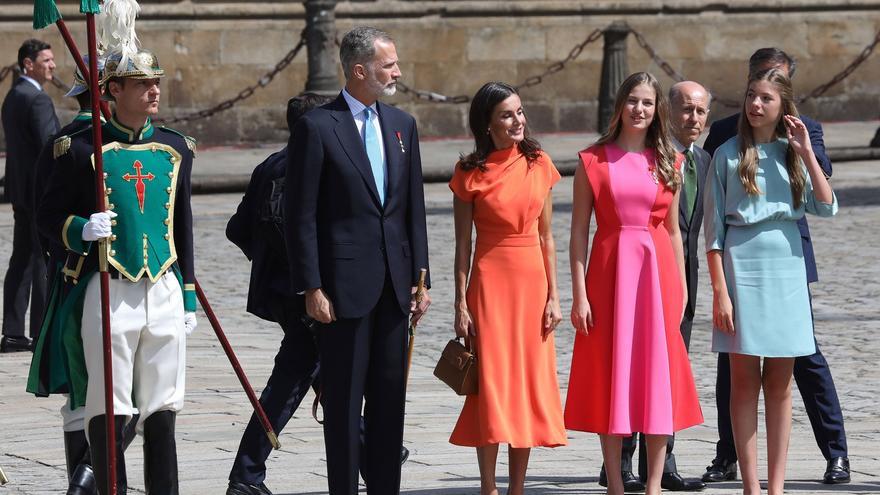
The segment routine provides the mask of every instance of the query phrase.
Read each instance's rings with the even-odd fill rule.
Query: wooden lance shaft
[[[108,495],[116,495],[116,479],[115,424],[113,399],[112,352],[109,303],[109,278],[106,240],[100,240],[98,247],[102,324],[105,415],[106,441]],[[95,19],[95,15],[90,13],[86,15],[89,62],[89,82],[92,110],[93,151],[95,175],[95,190],[97,211],[102,212],[106,210],[102,148],[103,146],[100,115],[100,101],[101,95],[99,85],[97,59],[98,61]]]
[[[63,19],[59,18],[55,23],[78,68],[83,76],[83,80],[88,82],[91,88],[90,79],[91,70],[86,65],[73,38],[72,37]],[[109,105],[106,101],[100,100],[101,111],[106,120],[111,117]]]
[[[409,328],[409,338],[406,370],[405,379],[405,391],[408,385],[408,380],[410,372],[414,348],[414,344],[417,322],[418,321],[411,321]],[[417,306],[423,301],[424,295],[427,269],[421,267],[415,296]]]
[[[280,449],[281,446],[276,434],[255,393],[229,342],[198,281],[196,281],[195,285],[197,297],[207,317],[243,388],[270,442],[275,449]]]

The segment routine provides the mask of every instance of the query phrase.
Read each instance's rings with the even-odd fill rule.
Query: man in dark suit
[[[829,367],[817,343],[815,355],[795,358],[793,374],[809,417],[817,443],[828,464],[822,480],[829,484],[846,483],[850,481],[850,471],[844,423],[837,393]],[[737,478],[736,456],[730,417],[730,372],[727,354],[719,353],[716,386],[716,405],[718,412],[719,440],[716,446],[716,456],[701,479],[708,482],[731,480]],[[795,73],[795,60],[783,51],[776,48],[763,48],[756,51],[749,60],[750,73],[772,68],[779,68],[787,71],[790,77]],[[727,140],[736,135],[739,113],[713,123],[704,145],[705,151],[712,153]],[[832,173],[832,165],[825,151],[822,128],[819,123],[805,116],[800,115],[809,132],[811,144],[820,166],[829,178]],[[806,217],[797,222],[801,233],[807,280],[811,283],[819,280]]]
[[[290,289],[290,275],[282,228],[282,196],[288,153],[287,147],[271,155],[255,168],[245,194],[236,212],[229,220],[226,231],[227,238],[237,245],[252,263],[247,306],[247,311],[265,320],[277,322],[285,333],[271,374],[259,400],[276,433],[280,433],[298,407],[310,387],[317,378],[319,370],[317,348],[308,322],[300,321],[304,314],[303,298]],[[265,484],[266,468],[265,462],[272,448],[258,419],[254,413],[246,427],[230,474],[227,495],[272,495]],[[290,130],[301,115],[318,106],[327,103],[331,99],[314,94],[305,94],[291,99],[288,103],[287,119]]]
[[[43,91],[42,86],[52,79],[55,66],[50,44],[32,38],[22,44],[18,53],[18,64],[23,73],[7,94],[2,106],[2,120],[7,146],[5,193],[13,207],[14,221],[13,249],[4,283],[2,339],[0,339],[0,352],[12,352],[29,350],[31,343],[24,331],[24,320],[29,298],[31,302],[30,325],[30,338],[37,338],[46,300],[46,269],[35,227],[33,189],[34,167],[42,147],[60,128],[51,98]]]
[[[395,45],[390,35],[375,28],[357,27],[342,37],[340,58],[346,79],[346,86],[336,100],[301,117],[292,134],[286,180],[285,231],[294,291],[305,293],[306,313],[318,323],[329,492],[333,495],[356,495],[359,467],[363,461],[368,493],[386,495],[400,493],[400,457],[403,435],[407,326],[407,314],[417,321],[431,304],[427,294],[419,305],[415,293],[420,269],[429,267],[424,198],[417,129],[414,117],[376,100],[394,94],[400,73]],[[362,404],[364,408],[365,458],[360,458],[359,435]]]
[[[701,84],[691,81],[683,81],[672,85],[669,95],[671,132],[676,151],[686,156],[682,166],[683,183],[679,206],[679,224],[682,236],[688,299],[680,330],[687,349],[689,344],[696,303],[699,250],[697,245],[703,216],[702,194],[711,156],[696,144],[705,127],[710,107],[710,94]],[[647,452],[644,435],[634,434],[623,439],[621,466],[625,492],[640,492],[645,490],[644,482],[647,478]],[[676,491],[701,491],[707,486],[699,480],[684,479],[678,472],[673,451],[675,435],[669,435],[661,484],[663,490]],[[638,479],[632,474],[632,459],[638,443],[639,450]],[[607,486],[604,469],[600,474],[600,485]]]

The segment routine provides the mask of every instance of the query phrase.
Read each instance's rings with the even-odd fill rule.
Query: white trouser
[[[137,431],[142,434],[144,420],[156,411],[167,410],[178,411],[182,409],[185,389],[185,359],[186,341],[182,292],[176,276],[169,270],[154,284],[145,277],[136,283],[123,279],[111,279],[109,286],[110,318],[113,372],[114,415],[133,416],[135,405],[140,412]],[[90,281],[85,294],[81,331],[88,377],[88,386],[84,418],[87,431],[89,421],[94,417],[105,413],[100,292],[100,278],[97,273]]]
[[[66,400],[60,410],[63,422],[63,432],[71,432],[84,430],[85,407],[80,407],[76,409],[71,409],[69,395],[64,393]]]

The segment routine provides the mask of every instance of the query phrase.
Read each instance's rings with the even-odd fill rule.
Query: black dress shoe
[[[705,489],[707,485],[703,482],[698,480],[688,480],[681,477],[679,473],[675,472],[670,472],[668,473],[663,473],[661,480],[661,485],[662,489],[672,491],[701,491]]]
[[[826,484],[842,484],[851,482],[850,471],[850,465],[847,457],[836,457],[828,461],[826,470],[824,474],[823,481]]]
[[[725,459],[715,458],[717,459],[713,459],[712,464],[706,468],[706,472],[702,475],[702,481],[707,483],[728,481],[735,480],[737,476],[737,462]]]
[[[230,480],[226,494],[227,495],[272,495],[272,492],[262,482],[258,484],[248,484]]]
[[[3,336],[0,340],[0,353],[8,353],[30,351],[32,350],[32,344],[30,338],[23,336]]]
[[[641,481],[630,471],[621,471],[625,493],[640,493],[644,492],[646,488],[645,484]],[[604,469],[600,470],[599,482],[600,486],[607,487],[607,477]]]
[[[68,489],[65,495],[96,495],[98,492],[94,472],[90,465],[84,463],[78,465],[75,469],[69,481]]]

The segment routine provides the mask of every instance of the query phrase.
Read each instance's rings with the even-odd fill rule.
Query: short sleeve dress
[[[499,150],[488,155],[485,172],[478,169],[466,171],[457,166],[449,186],[457,198],[473,204],[473,219],[476,232],[475,247],[466,297],[476,331],[475,348],[478,359],[479,394],[467,396],[458,421],[451,435],[450,442],[457,445],[477,447],[505,443],[515,448],[564,446],[566,440],[557,375],[553,332],[543,337],[543,315],[548,295],[548,284],[538,232],[538,220],[549,192],[560,176],[550,158],[543,153],[532,163],[515,147]]]
[[[664,435],[701,423],[703,419],[686,349],[680,331],[684,292],[672,243],[664,222],[671,207],[677,215],[678,206],[672,204],[675,195],[654,173],[654,151],[626,152],[612,143],[593,146],[579,154],[593,195],[597,229],[593,237],[586,278],[586,287],[594,323],[588,335],[576,334],[565,413],[566,428],[610,435],[629,435],[635,432]]]
[[[739,177],[739,140],[734,136],[716,150],[708,175],[704,200],[704,232],[707,251],[722,250],[724,272],[734,311],[735,335],[730,335],[717,329],[713,330],[712,351],[771,357],[795,357],[815,354],[815,343],[802,244],[797,222],[806,213],[829,217],[837,213],[836,196],[830,205],[815,200],[809,174],[804,170],[807,179],[803,199],[798,208],[794,207],[785,157],[789,145],[786,139],[756,145],[759,159],[756,182],[761,193],[753,195],[747,193]]]

